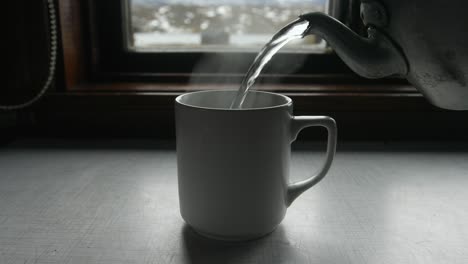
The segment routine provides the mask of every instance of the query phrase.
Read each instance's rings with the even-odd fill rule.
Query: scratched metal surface
[[[221,243],[202,238],[192,232],[183,222],[178,211],[175,152],[172,144],[153,142],[48,142],[22,141],[0,150],[0,263],[62,263],[66,264],[105,263],[373,263],[468,263],[468,148],[455,143],[449,146],[389,144],[342,144],[330,173],[325,180],[299,198],[289,209],[285,219],[275,232],[262,239],[244,243]],[[293,156],[293,179],[299,179],[319,163],[320,150],[313,144],[298,147]]]

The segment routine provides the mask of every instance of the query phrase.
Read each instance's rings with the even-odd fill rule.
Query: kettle
[[[404,77],[413,85],[433,104],[439,107],[452,110],[468,110],[468,13],[468,0],[454,0],[446,2],[433,0],[361,0],[360,10],[361,18],[367,29],[367,37],[362,37],[334,18],[322,13],[307,13],[300,17],[310,22],[306,34],[315,34],[325,39],[343,61],[357,74],[369,78],[380,78],[392,75],[399,75]]]

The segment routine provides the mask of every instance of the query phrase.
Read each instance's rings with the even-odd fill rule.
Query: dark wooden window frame
[[[94,1],[64,0],[59,2],[64,61],[64,82],[66,91],[79,91],[178,92],[196,89],[212,89],[218,87],[229,87],[236,88],[252,60],[256,57],[256,52],[214,53],[193,52],[157,53],[141,53],[127,51],[123,35],[124,27],[121,1],[110,0]],[[293,53],[277,55],[262,74],[258,86],[263,89],[288,93],[337,93],[341,92],[358,94],[373,93],[404,93],[414,95],[419,93],[405,81],[397,78],[388,78],[384,80],[370,80],[362,78],[353,73],[332,51],[318,54],[301,54]],[[200,61],[209,62],[217,72],[212,72],[212,69],[192,72]],[[225,63],[234,61],[242,61],[242,63]],[[230,68],[231,64],[236,64],[235,68]],[[291,68],[296,69],[292,73]]]
[[[143,131],[146,135],[173,138],[174,133],[173,110],[175,97],[183,92],[198,89],[236,88],[236,83],[241,75],[232,74],[232,82],[226,82],[225,75],[222,84],[210,74],[200,74],[199,84],[192,84],[186,81],[193,76],[180,72],[166,72],[155,74],[135,71],[125,73],[118,70],[123,68],[111,68],[102,61],[99,39],[99,31],[96,25],[95,9],[89,9],[91,3],[98,1],[60,0],[58,4],[60,21],[63,57],[63,66],[60,70],[57,80],[57,89],[46,97],[38,107],[38,115],[44,124],[59,123],[65,124],[53,132],[58,134],[72,130],[79,134],[95,135],[101,133],[108,135],[113,133],[131,135]],[[466,113],[442,110],[430,105],[419,92],[407,83],[400,80],[365,80],[345,71],[332,75],[299,73],[294,76],[281,76],[282,82],[274,84],[266,80],[261,85],[261,89],[284,93],[293,99],[295,106],[295,114],[328,114],[336,118],[340,128],[340,137],[352,139],[448,139],[448,130],[453,131],[449,139],[466,138],[467,133],[466,126],[468,118]]]
[[[127,1],[102,0],[100,1],[86,1],[74,4],[78,10],[73,10],[73,16],[82,18],[80,29],[81,37],[87,42],[82,44],[84,56],[89,58],[86,62],[87,79],[94,82],[144,82],[185,85],[222,84],[239,84],[250,64],[258,53],[254,51],[246,52],[198,52],[194,51],[184,52],[136,52],[126,49],[126,38],[124,32],[128,32],[124,5]],[[395,78],[388,78],[384,80],[368,80],[357,76],[332,52],[317,53],[311,54],[290,52],[276,55],[263,71],[257,84],[269,86],[273,84],[291,84],[307,86],[315,84],[378,84],[408,85],[405,81]],[[283,85],[283,91],[292,91],[287,85]],[[73,3],[75,0],[66,0],[65,2]],[[71,19],[68,15],[62,19]],[[200,68],[200,64],[207,64]]]

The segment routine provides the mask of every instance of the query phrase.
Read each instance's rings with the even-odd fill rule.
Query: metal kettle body
[[[369,78],[379,78],[394,75],[402,75],[413,85],[433,104],[442,108],[454,110],[468,110],[468,16],[466,12],[468,5],[467,0],[454,0],[449,3],[432,0],[361,0],[361,17],[368,30],[368,35],[364,37],[360,36],[337,20],[326,15],[318,13],[311,13],[300,16],[311,22],[307,33],[316,34],[327,40],[330,45],[349,67],[359,75]]]

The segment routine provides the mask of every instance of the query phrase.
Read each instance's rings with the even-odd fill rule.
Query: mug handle
[[[335,120],[327,116],[293,116],[291,122],[291,143],[295,141],[300,131],[306,127],[317,126],[321,126],[326,128],[328,132],[328,139],[326,157],[324,164],[318,173],[307,179],[288,185],[287,192],[287,206],[290,206],[293,201],[302,193],[316,184],[324,178],[330,168],[336,151],[337,137],[337,128]]]

